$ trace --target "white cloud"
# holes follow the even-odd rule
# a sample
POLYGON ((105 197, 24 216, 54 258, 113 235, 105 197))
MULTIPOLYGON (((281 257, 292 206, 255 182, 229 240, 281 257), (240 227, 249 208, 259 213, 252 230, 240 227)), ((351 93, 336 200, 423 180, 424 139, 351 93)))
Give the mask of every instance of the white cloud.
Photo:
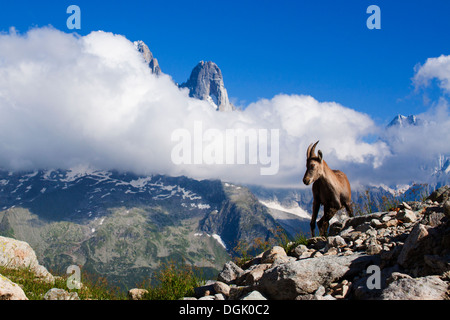
POLYGON ((450 94, 450 56, 442 55, 436 58, 428 58, 424 65, 420 65, 416 66, 416 72, 413 80, 416 86, 416 87, 427 86, 429 85, 430 80, 437 79, 439 80, 439 87, 446 92, 450 94))
MULTIPOLYGON (((333 102, 320 102, 309 96, 280 94, 269 100, 263 99, 251 104, 243 111, 228 113, 217 112, 206 102, 190 98, 186 89, 180 90, 168 75, 154 76, 131 41, 122 36, 103 32, 95 32, 83 37, 67 34, 51 28, 32 29, 23 36, 13 33, 0 35, 0 166, 7 169, 69 168, 79 165, 89 165, 101 169, 129 170, 144 174, 155 173, 174 175, 186 175, 199 178, 219 178, 236 182, 278 185, 302 186, 301 179, 304 173, 306 148, 312 141, 321 140, 318 146, 332 169, 343 169, 353 181, 364 182, 373 180, 392 181, 390 171, 403 164, 398 159, 404 159, 411 155, 416 133, 404 132, 405 138, 411 145, 392 145, 397 157, 392 156, 388 144, 380 140, 373 142, 364 141, 368 135, 378 135, 382 131, 369 116, 333 102), (170 156, 176 143, 172 139, 172 133, 178 129, 185 129, 194 135, 195 123, 202 123, 203 133, 209 129, 225 134, 226 130, 279 129, 279 172, 272 176, 261 176, 261 161, 256 165, 240 165, 174 164, 170 156)), ((444 129, 439 133, 450 139, 448 130, 444 129)), ((430 143, 425 146, 431 149, 441 147, 430 143)), ((398 180, 409 178, 399 174, 398 180)), ((204 144, 211 146, 210 142, 204 140, 204 144)))
POLYGON ((431 108, 425 112, 416 116, 422 120, 423 124, 417 126, 393 127, 389 128, 383 132, 382 137, 388 144, 393 156, 386 158, 380 171, 380 178, 388 178, 399 183, 430 181, 430 174, 439 166, 438 161, 441 156, 450 157, 450 123, 450 115, 447 101, 441 97, 437 103, 431 108))

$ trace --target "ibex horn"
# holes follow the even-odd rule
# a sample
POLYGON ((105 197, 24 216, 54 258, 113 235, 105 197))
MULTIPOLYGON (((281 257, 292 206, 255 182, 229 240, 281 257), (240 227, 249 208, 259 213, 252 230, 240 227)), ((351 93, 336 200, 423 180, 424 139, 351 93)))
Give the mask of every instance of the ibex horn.
POLYGON ((312 147, 310 151, 310 157, 316 157, 315 152, 315 148, 319 141, 317 141, 312 147))
POLYGON ((308 146, 307 151, 306 155, 307 153, 307 159, 311 158, 310 157, 310 153, 313 143, 312 143, 308 146))

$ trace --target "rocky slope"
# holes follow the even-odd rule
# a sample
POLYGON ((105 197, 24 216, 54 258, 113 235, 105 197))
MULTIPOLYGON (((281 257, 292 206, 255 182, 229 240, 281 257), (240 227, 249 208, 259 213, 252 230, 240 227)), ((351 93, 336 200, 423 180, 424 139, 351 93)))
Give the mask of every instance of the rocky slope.
POLYGON ((223 241, 228 244, 229 251, 234 254, 233 248, 240 244, 251 244, 258 238, 264 241, 268 241, 274 238, 276 230, 280 226, 270 214, 267 208, 259 202, 257 198, 246 188, 232 184, 224 183, 224 189, 227 195, 227 199, 220 210, 210 211, 200 222, 200 229, 210 234, 220 234, 223 241))
POLYGON ((307 244, 291 245, 287 253, 282 247, 275 247, 262 253, 240 267, 231 261, 226 263, 217 279, 196 290, 197 296, 188 299, 214 300, 219 299, 277 299, 317 300, 354 299, 412 300, 430 299, 434 300, 450 299, 450 186, 444 186, 431 194, 425 202, 408 202, 391 211, 374 213, 338 221, 331 225, 328 237, 317 237, 308 239, 307 244))

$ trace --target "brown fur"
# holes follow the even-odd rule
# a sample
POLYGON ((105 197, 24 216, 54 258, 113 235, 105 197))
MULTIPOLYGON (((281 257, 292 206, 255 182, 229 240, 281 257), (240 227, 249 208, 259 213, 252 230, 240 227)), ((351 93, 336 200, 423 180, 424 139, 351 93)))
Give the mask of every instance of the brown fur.
POLYGON ((323 159, 322 152, 318 150, 318 156, 316 156, 314 151, 318 141, 314 145, 312 144, 308 147, 307 154, 307 169, 303 178, 303 182, 307 185, 313 183, 312 189, 314 198, 313 203, 313 210, 310 224, 311 230, 311 234, 314 238, 315 230, 315 225, 320 205, 324 206, 324 214, 317 224, 318 226, 320 235, 326 235, 329 225, 329 220, 334 216, 336 212, 345 207, 348 214, 353 217, 351 202, 351 187, 346 175, 342 172, 338 170, 331 170, 323 159))

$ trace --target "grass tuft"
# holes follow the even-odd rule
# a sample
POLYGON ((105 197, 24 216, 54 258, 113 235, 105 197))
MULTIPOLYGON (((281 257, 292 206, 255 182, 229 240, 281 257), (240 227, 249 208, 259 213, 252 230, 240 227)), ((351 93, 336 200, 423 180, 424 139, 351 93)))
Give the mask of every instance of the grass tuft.
POLYGON ((149 283, 144 283, 142 287, 148 291, 148 293, 144 295, 144 299, 151 300, 177 300, 187 296, 194 296, 194 288, 201 286, 205 283, 204 279, 195 272, 195 268, 185 264, 180 265, 173 262, 169 262, 162 265, 162 268, 154 274, 149 283))

